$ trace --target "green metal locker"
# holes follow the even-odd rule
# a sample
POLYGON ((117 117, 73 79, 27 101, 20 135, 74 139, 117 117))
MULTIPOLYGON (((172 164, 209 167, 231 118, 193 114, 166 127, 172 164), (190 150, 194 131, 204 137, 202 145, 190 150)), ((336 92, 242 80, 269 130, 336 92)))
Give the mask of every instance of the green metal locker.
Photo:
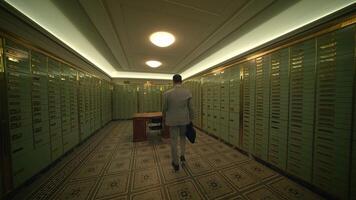
POLYGON ((108 106, 108 103, 106 98, 107 92, 107 84, 105 80, 101 80, 101 111, 102 111, 101 114, 101 126, 103 127, 107 122, 108 108, 107 110, 108 106))
MULTIPOLYGON (((136 85, 130 85, 126 87, 126 91, 124 92, 128 95, 127 96, 125 100, 128 104, 127 108, 129 108, 128 112, 127 112, 125 117, 126 119, 130 119, 133 117, 134 113, 136 113, 138 112, 137 95, 137 89, 136 85)), ((160 105, 157 105, 155 109, 156 111, 160 111, 160 105)), ((158 96, 159 99, 162 97, 158 96)), ((157 100, 159 103, 161 102, 157 100)))
POLYGON ((111 120, 112 112, 113 109, 111 105, 112 105, 111 96, 111 86, 109 82, 104 80, 102 80, 101 83, 101 94, 102 110, 101 115, 102 120, 101 125, 103 126, 109 122, 111 120))
POLYGON ((316 97, 316 113, 315 126, 314 149, 313 178, 313 183, 318 187, 334 195, 338 198, 344 199, 348 198, 350 162, 351 158, 350 151, 351 145, 352 103, 354 82, 355 64, 355 26, 350 26, 316 38, 317 40, 317 74, 316 97))
MULTIPOLYGON (((3 199, 3 197, 5 194, 5 188, 3 172, 4 161, 3 157, 4 153, 4 134, 0 135, 0 145, 2 146, 0 150, 0 157, 1 161, 0 166, 0 199, 3 199)), ((4 83, 4 74, 3 55, 3 40, 4 39, 0 38, 0 85, 2 86, 6 85, 4 83)), ((6 101, 5 100, 5 93, 4 95, 5 90, 4 89, 6 88, 1 87, 0 90, 0 120, 5 121, 5 109, 6 109, 4 105, 6 101)), ((6 128, 2 126, 0 129, 1 132, 4 133, 6 128)))
POLYGON ((81 130, 81 140, 83 140, 87 138, 90 134, 89 115, 90 104, 89 103, 90 99, 89 98, 89 89, 90 85, 89 78, 85 72, 79 76, 80 80, 79 83, 81 84, 82 88, 83 95, 81 97, 83 101, 83 107, 84 105, 83 114, 83 127, 81 130))
POLYGON ((71 84, 70 86, 69 77, 69 66, 65 65, 66 64, 61 64, 61 72, 60 93, 60 98, 61 118, 62 138, 63 149, 63 153, 65 153, 70 150, 71 145, 70 144, 71 137, 70 122, 70 93, 69 95, 71 84))
POLYGON ((242 148, 246 151, 253 154, 254 152, 254 143, 255 133, 254 129, 255 121, 255 81, 256 69, 254 65, 254 61, 249 61, 242 64, 243 70, 243 129, 242 148))
POLYGON ((78 82, 77 77, 78 73, 77 70, 73 69, 74 68, 69 68, 68 74, 69 94, 70 122, 69 120, 70 128, 70 139, 68 142, 67 146, 68 149, 72 149, 74 146, 78 144, 80 139, 79 132, 79 126, 78 111, 79 107, 78 102, 78 94, 79 96, 78 89, 78 82))
POLYGON ((191 79, 193 80, 189 80, 183 83, 183 87, 187 89, 191 92, 192 96, 191 103, 194 110, 194 117, 193 121, 192 121, 194 125, 199 127, 198 123, 199 119, 199 107, 197 105, 198 102, 197 101, 198 97, 196 85, 197 81, 196 79, 191 79))
POLYGON ((113 84, 112 89, 112 118, 113 120, 117 119, 117 110, 116 112, 117 108, 117 103, 116 105, 117 97, 116 90, 116 86, 117 85, 113 84))
POLYGON ((33 164, 29 165, 28 160, 33 158, 34 154, 34 147, 33 140, 34 142, 32 127, 32 108, 31 103, 32 81, 32 76, 30 68, 30 57, 29 52, 25 47, 6 39, 4 47, 4 57, 5 73, 7 84, 7 99, 9 130, 10 136, 12 175, 14 187, 18 187, 32 176, 34 167, 33 164))
POLYGON ((202 85, 201 83, 202 91, 202 129, 206 131, 208 131, 208 84, 207 79, 206 77, 202 77, 202 85))
POLYGON ((141 86, 138 86, 138 106, 139 112, 144 112, 144 101, 143 103, 144 90, 143 86, 139 85, 141 86))
POLYGON ((225 70, 225 71, 220 72, 220 78, 219 76, 220 82, 220 89, 219 87, 220 93, 220 111, 219 128, 218 133, 219 131, 220 137, 220 138, 226 142, 229 142, 229 83, 230 75, 229 70, 225 70))
POLYGON ((240 73, 241 67, 241 65, 234 66, 225 72, 230 74, 229 79, 229 110, 228 108, 229 114, 229 133, 228 137, 229 143, 234 145, 235 146, 239 147, 240 146, 239 141, 240 143, 240 73))
POLYGON ((88 138, 91 134, 90 120, 91 114, 91 100, 90 96, 91 92, 90 90, 91 86, 91 82, 90 77, 88 74, 84 73, 84 80, 83 78, 84 84, 84 97, 83 95, 85 105, 84 120, 84 125, 85 123, 84 130, 84 139, 88 138))
POLYGON ((356 195, 356 146, 355 129, 354 132, 352 147, 352 166, 351 176, 350 193, 350 197, 355 197, 356 195))
POLYGON ((91 117, 92 129, 92 133, 94 133, 100 127, 99 124, 99 117, 96 116, 100 116, 98 110, 98 95, 99 81, 96 77, 92 76, 92 89, 91 87, 92 95, 92 113, 91 117))
POLYGON ((98 78, 96 78, 96 89, 95 87, 96 91, 96 113, 94 117, 95 117, 96 121, 96 131, 98 131, 101 127, 101 83, 100 85, 101 80, 98 78))
POLYGON ((106 109, 106 101, 105 97, 106 91, 106 82, 103 80, 101 80, 100 83, 100 92, 101 110, 100 117, 101 119, 100 124, 102 128, 106 123, 105 120, 106 122, 106 114, 108 114, 104 112, 108 111, 106 109))
MULTIPOLYGON (((79 128, 81 131, 81 138, 84 139, 101 127, 101 117, 102 108, 100 80, 97 78, 83 72, 79 76, 80 87, 78 84, 78 72, 66 64, 63 64, 36 51, 30 51, 25 47, 11 40, 1 40, 0 50, 2 54, 4 51, 4 57, 0 56, 0 67, 1 81, 6 81, 5 91, 5 95, 1 95, 6 111, 1 110, 1 114, 6 113, 8 120, 8 125, 5 132, 9 140, 9 152, 11 159, 10 161, 13 183, 12 187, 16 188, 57 159, 66 151, 72 149, 75 145, 79 143, 79 128)), ((108 85, 106 94, 108 110, 111 112, 111 89, 108 85)), ((2 172, 3 162, 0 167, 0 198, 2 198, 3 192, 2 172)), ((107 121, 111 120, 111 113, 106 119, 107 121)))
POLYGON ((286 168, 287 154, 287 146, 288 124, 288 115, 289 93, 289 49, 285 48, 271 54, 271 74, 270 97, 270 119, 269 140, 268 159, 270 163, 274 165, 283 170, 287 169, 286 168))
POLYGON ((117 111, 117 119, 122 119, 124 112, 124 111, 126 107, 124 103, 125 103, 124 101, 124 97, 123 86, 120 85, 119 87, 119 85, 115 87, 118 89, 116 90, 117 94, 117 97, 116 102, 118 110, 117 111))
POLYGON ((220 114, 221 116, 220 109, 220 74, 217 73, 213 75, 211 80, 212 82, 211 90, 212 96, 212 134, 219 138, 222 138, 220 130, 220 114))
POLYGON ((99 93, 100 103, 100 126, 102 127, 106 124, 106 120, 109 113, 107 113, 108 103, 106 97, 105 99, 107 92, 107 88, 108 88, 107 84, 105 80, 100 80, 100 89, 99 93))
POLYGON ((117 98, 114 98, 114 103, 116 106, 116 116, 115 118, 117 119, 121 119, 124 108, 125 107, 121 107, 122 104, 123 106, 122 98, 123 100, 122 93, 123 93, 122 90, 122 86, 118 85, 115 85, 115 91, 116 95, 114 96, 117 98))
POLYGON ((147 86, 146 94, 145 98, 146 108, 148 112, 152 112, 153 110, 153 100, 154 102, 153 97, 153 88, 149 86, 147 86))
POLYGON ((61 66, 59 62, 53 59, 48 58, 48 92, 49 122, 50 137, 51 149, 51 160, 54 161, 58 159, 63 153, 62 129, 61 121, 61 66))
POLYGON ((143 112, 149 112, 150 108, 150 103, 151 105, 150 98, 150 92, 148 87, 147 86, 145 87, 144 85, 142 93, 142 98, 139 100, 142 100, 143 110, 143 112))
MULTIPOLYGON (((354 114, 353 129, 352 134, 353 132, 352 141, 352 147, 351 168, 351 172, 350 179, 351 177, 350 186, 350 197, 355 197, 356 195, 356 102, 354 98, 353 100, 354 104, 354 108, 353 112, 354 114)), ((354 96, 356 93, 356 80, 354 80, 354 96)), ((356 41, 355 39, 354 44, 356 47, 356 41)))
POLYGON ((118 91, 117 97, 118 97, 117 101, 118 107, 117 105, 118 109, 118 119, 122 119, 124 114, 125 113, 127 108, 125 100, 124 89, 122 85, 118 85, 120 86, 117 86, 117 93, 118 91))
POLYGON ((159 103, 159 98, 157 98, 157 91, 156 86, 151 86, 151 99, 152 97, 151 101, 152 105, 151 104, 152 108, 151 106, 152 111, 159 111, 159 106, 156 105, 159 103))
POLYGON ((92 77, 91 75, 86 73, 86 75, 85 73, 87 83, 86 88, 87 91, 86 96, 87 105, 86 116, 86 121, 88 130, 88 134, 87 137, 91 136, 93 131, 94 126, 93 117, 93 84, 92 77))
POLYGON ((200 78, 196 78, 194 82, 195 90, 193 98, 194 102, 195 102, 194 107, 194 113, 195 111, 194 118, 194 123, 197 127, 202 128, 202 117, 201 119, 202 113, 202 109, 201 111, 202 106, 201 87, 201 83, 200 78))
POLYGON ((161 95, 160 86, 155 86, 154 91, 155 101, 154 106, 154 110, 157 111, 161 111, 161 95))
POLYGON ((147 100, 147 90, 141 87, 140 87, 138 92, 137 90, 137 86, 135 85, 115 85, 114 96, 114 100, 113 105, 114 103, 114 110, 116 111, 116 115, 114 112, 115 119, 131 119, 134 113, 141 112, 150 112, 148 108, 148 103, 144 101, 147 100), (140 105, 138 105, 138 99, 138 95, 140 99, 140 105), (138 106, 139 106, 140 111, 138 110, 138 106))
POLYGON ((146 92, 144 96, 145 100, 144 99, 145 103, 143 104, 145 104, 145 108, 146 112, 151 112, 152 110, 152 98, 151 87, 147 86, 146 88, 146 92))
POLYGON ((3 196, 5 195, 4 192, 5 194, 4 189, 3 178, 2 171, 2 167, 0 164, 0 199, 3 199, 3 196))
POLYGON ((160 94, 159 86, 153 86, 153 110, 156 111, 161 111, 161 105, 160 107, 161 103, 161 92, 160 94))
POLYGON ((211 134, 213 133, 213 127, 214 129, 213 122, 214 122, 213 115, 213 102, 212 83, 212 77, 211 75, 207 77, 207 86, 206 84, 207 90, 207 132, 211 134))
POLYGON ((229 142, 229 112, 224 111, 220 111, 219 129, 219 131, 218 131, 220 138, 226 142, 229 142))
POLYGON ((95 116, 94 118, 95 110, 95 81, 94 77, 90 74, 86 74, 86 75, 88 78, 89 83, 88 92, 89 105, 88 114, 89 133, 89 135, 92 135, 95 131, 95 116))
POLYGON ((306 181, 311 182, 312 172, 313 139, 314 135, 313 126, 314 128, 315 82, 315 48, 316 40, 312 39, 290 47, 290 84, 289 107, 289 123, 288 148, 287 171, 292 174, 306 181))
POLYGON ((85 73, 87 83, 86 88, 86 107, 87 105, 86 114, 86 122, 88 131, 87 132, 87 137, 91 136, 94 128, 93 115, 93 82, 92 77, 91 75, 86 73, 86 75, 85 73))
POLYGON ((31 60, 32 82, 32 91, 31 95, 32 101, 32 125, 34 141, 34 161, 33 168, 34 173, 36 173, 48 166, 51 162, 50 140, 49 125, 49 115, 48 108, 49 110, 48 101, 49 103, 48 94, 48 74, 47 59, 44 55, 34 51, 31 51, 31 60))
POLYGON ((229 73, 224 73, 228 70, 221 72, 220 77, 220 83, 219 87, 220 93, 220 111, 224 111, 227 112, 229 108, 229 73))
POLYGON ((79 121, 79 135, 80 141, 82 141, 86 139, 88 135, 88 127, 86 119, 86 111, 88 108, 87 109, 86 92, 86 83, 85 74, 82 72, 78 72, 78 96, 78 101, 79 121))
POLYGON ((207 97, 206 95, 207 101, 207 129, 206 131, 211 134, 213 134, 214 130, 213 130, 215 126, 214 123, 214 118, 213 101, 213 81, 213 77, 210 75, 206 77, 207 85, 206 83, 207 91, 207 97))
MULTIPOLYGON (((125 85, 127 86, 124 86, 124 98, 125 96, 124 100, 126 103, 126 109, 124 114, 124 118, 126 118, 127 119, 131 117, 129 116, 132 116, 133 105, 132 104, 133 92, 132 94, 131 87, 129 85, 125 85)), ((153 95, 151 92, 150 95, 153 95)), ((152 107, 152 102, 151 105, 152 107)))
POLYGON ((93 132, 96 132, 100 127, 101 120, 100 116, 101 118, 100 112, 101 114, 100 99, 100 80, 96 77, 92 77, 93 81, 93 117, 92 115, 93 121, 93 132))
POLYGON ((126 86, 122 86, 122 91, 121 98, 122 96, 121 102, 122 104, 120 105, 124 106, 123 111, 121 118, 126 119, 127 119, 127 115, 128 116, 131 109, 130 102, 129 103, 130 95, 128 92, 128 87, 126 86))
POLYGON ((256 72, 256 90, 255 103, 256 107, 255 114, 255 148, 254 155, 266 161, 268 157, 268 149, 269 127, 269 121, 270 99, 270 56, 268 55, 262 57, 256 58, 255 62, 256 72))
POLYGON ((108 109, 110 109, 110 112, 108 112, 108 120, 109 118, 108 122, 112 120, 113 118, 113 109, 114 111, 113 106, 113 85, 111 84, 109 84, 109 90, 107 91, 107 95, 108 109))
POLYGON ((83 96, 85 108, 84 113, 84 123, 85 125, 83 131, 83 139, 85 139, 90 136, 90 109, 91 111, 90 102, 90 86, 91 88, 90 78, 85 72, 84 74, 83 80, 84 84, 84 94, 83 96))
POLYGON ((147 87, 145 98, 145 104, 147 112, 153 112, 153 94, 152 87, 148 86, 147 87))

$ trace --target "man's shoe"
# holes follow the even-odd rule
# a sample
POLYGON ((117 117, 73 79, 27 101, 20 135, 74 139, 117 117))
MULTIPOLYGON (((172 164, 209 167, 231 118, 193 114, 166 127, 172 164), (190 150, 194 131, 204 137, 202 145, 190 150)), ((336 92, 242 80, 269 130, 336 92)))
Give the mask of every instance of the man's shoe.
POLYGON ((184 156, 181 156, 180 159, 181 162, 185 162, 186 161, 184 156))
POLYGON ((177 165, 172 162, 172 165, 175 171, 178 171, 179 169, 179 165, 177 165))

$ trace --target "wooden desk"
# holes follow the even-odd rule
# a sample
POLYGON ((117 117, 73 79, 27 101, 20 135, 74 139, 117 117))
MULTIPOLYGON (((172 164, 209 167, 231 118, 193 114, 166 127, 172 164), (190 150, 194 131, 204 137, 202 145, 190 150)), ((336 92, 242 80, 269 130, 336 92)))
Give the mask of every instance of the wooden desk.
MULTIPOLYGON (((135 113, 133 117, 133 142, 147 141, 147 135, 146 131, 147 127, 146 128, 147 123, 150 119, 159 118, 163 119, 162 118, 162 112, 152 112, 148 113, 135 113)), ((163 135, 161 135, 165 138, 169 138, 169 131, 168 127, 164 126, 163 135)), ((162 123, 164 123, 163 121, 162 119, 162 123)))

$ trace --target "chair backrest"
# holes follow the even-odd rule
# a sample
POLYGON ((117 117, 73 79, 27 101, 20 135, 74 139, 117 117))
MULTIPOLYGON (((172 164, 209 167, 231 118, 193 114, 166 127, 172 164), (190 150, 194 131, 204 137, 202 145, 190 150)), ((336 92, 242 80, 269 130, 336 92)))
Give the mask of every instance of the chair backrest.
POLYGON ((152 123, 162 123, 162 118, 153 118, 149 121, 152 123))
POLYGON ((162 130, 162 118, 153 118, 149 120, 148 125, 148 130, 162 130))

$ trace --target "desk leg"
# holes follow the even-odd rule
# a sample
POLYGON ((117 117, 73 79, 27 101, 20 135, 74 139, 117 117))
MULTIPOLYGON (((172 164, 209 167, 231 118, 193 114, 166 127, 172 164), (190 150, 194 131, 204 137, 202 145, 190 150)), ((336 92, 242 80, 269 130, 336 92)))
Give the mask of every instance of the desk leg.
POLYGON ((164 138, 170 138, 169 130, 169 126, 164 126, 164 128, 162 136, 164 138))
POLYGON ((133 122, 133 142, 147 141, 146 128, 146 120, 144 119, 134 119, 133 122))

